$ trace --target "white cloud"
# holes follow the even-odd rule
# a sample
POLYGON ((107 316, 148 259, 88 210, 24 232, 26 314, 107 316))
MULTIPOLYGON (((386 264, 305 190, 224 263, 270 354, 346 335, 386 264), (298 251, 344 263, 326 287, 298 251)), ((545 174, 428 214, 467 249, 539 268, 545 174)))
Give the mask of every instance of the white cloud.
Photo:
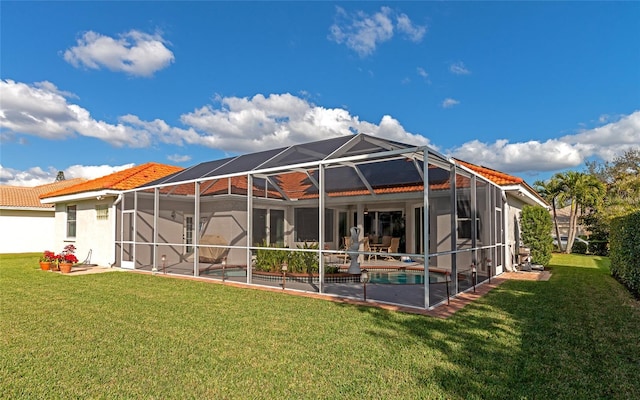
POLYGON ((640 148, 640 110, 633 113, 622 117, 616 121, 593 129, 585 130, 573 135, 568 135, 558 139, 577 148, 584 157, 596 156, 604 160, 609 161, 622 154, 626 151, 633 148, 640 148))
POLYGON ((502 171, 514 173, 526 171, 551 171, 579 165, 583 160, 578 150, 567 144, 554 139, 542 143, 535 141, 519 143, 510 143, 506 140, 499 140, 491 144, 483 143, 477 140, 466 143, 452 151, 452 156, 475 164, 482 165, 502 171))
POLYGON ((181 122, 204 134, 183 136, 186 143, 197 144, 233 152, 251 152, 344 135, 351 135, 355 132, 361 132, 394 140, 422 145, 430 144, 426 138, 405 131, 398 121, 389 116, 383 116, 378 125, 360 120, 343 108, 326 108, 314 105, 303 99, 287 93, 283 94, 272 94, 267 97, 261 94, 256 95, 251 98, 240 98, 236 97, 218 98, 220 105, 219 109, 208 105, 181 116, 181 122))
POLYGON ((100 139, 115 146, 146 147, 151 143, 150 133, 145 130, 137 129, 127 123, 126 117, 121 122, 115 125, 93 119, 87 110, 75 104, 69 103, 66 97, 74 97, 67 93, 59 90, 51 82, 42 82, 31 85, 10 80, 0 80, 0 91, 2 95, 0 102, 0 127, 12 132, 31 135, 49 139, 63 139, 71 136, 80 135, 100 139))
POLYGON ((0 82, 0 90, 3 94, 0 106, 0 125, 3 137, 15 141, 18 134, 32 135, 49 139, 61 139, 78 135, 96 138, 118 147, 148 147, 155 143, 163 143, 175 145, 195 144, 231 152, 252 152, 260 149, 276 147, 360 132, 376 135, 387 135, 391 139, 419 144, 428 144, 427 138, 406 132, 398 121, 385 115, 378 125, 360 120, 343 108, 326 108, 314 105, 307 100, 290 94, 255 95, 251 98, 229 97, 217 97, 218 108, 208 104, 182 116, 181 120, 187 129, 173 126, 160 119, 145 121, 132 114, 120 116, 117 124, 94 120, 87 110, 75 104, 71 104, 52 83, 29 85, 8 80, 0 82))
POLYGON ((120 35, 117 39, 91 31, 86 32, 77 41, 77 45, 68 49, 64 52, 64 59, 75 67, 83 66, 87 68, 98 69, 104 67, 112 71, 125 73, 136 76, 150 77, 157 71, 167 67, 170 63, 174 62, 174 55, 166 46, 167 42, 158 34, 153 35, 134 30, 120 35))
MULTIPOLYGON (((35 167, 22 171, 4 167, 0 164, 0 184, 4 185, 21 186, 37 186, 54 182, 59 170, 51 166, 44 170, 40 167, 35 167)), ((131 168, 135 164, 126 164, 119 166, 110 166, 106 165, 92 166, 72 165, 63 171, 66 179, 78 178, 93 179, 107 175, 124 169, 131 168)))
POLYGON ((452 98, 447 98, 442 102, 441 106, 444 108, 450 108, 459 104, 461 103, 457 100, 452 98))
POLYGON ((429 74, 421 67, 417 67, 417 74, 426 80, 428 80, 429 74))
POLYGON ((480 165, 484 165, 505 172, 516 173, 526 171, 554 171, 577 167, 583 164, 588 157, 596 156, 606 161, 612 160, 626 151, 640 146, 640 111, 637 111, 614 122, 598 127, 556 139, 551 139, 544 142, 532 141, 517 143, 510 143, 506 140, 499 140, 493 143, 485 143, 475 140, 449 151, 452 156, 480 165))
POLYGON ((329 40, 334 41, 339 44, 344 44, 362 57, 368 56, 374 52, 378 44, 391 40, 394 35, 394 16, 395 18, 396 28, 406 36, 408 40, 415 42, 421 41, 426 32, 426 27, 414 25, 406 14, 398 14, 388 7, 381 7, 380 11, 371 15, 359 10, 349 15, 342 7, 336 7, 335 23, 330 28, 329 40))
POLYGON ((459 75, 467 75, 471 73, 464 64, 463 62, 456 62, 458 63, 451 64, 449 69, 451 73, 453 73, 459 75))
POLYGON ((184 155, 175 154, 167 156, 167 157, 168 160, 175 163, 181 163, 189 161, 193 158, 192 157, 188 155, 184 155))
POLYGON ((406 34, 409 39, 414 42, 420 42, 426 33, 427 30, 425 26, 418 26, 414 25, 407 15, 402 13, 396 17, 397 25, 397 29, 402 32, 406 34))

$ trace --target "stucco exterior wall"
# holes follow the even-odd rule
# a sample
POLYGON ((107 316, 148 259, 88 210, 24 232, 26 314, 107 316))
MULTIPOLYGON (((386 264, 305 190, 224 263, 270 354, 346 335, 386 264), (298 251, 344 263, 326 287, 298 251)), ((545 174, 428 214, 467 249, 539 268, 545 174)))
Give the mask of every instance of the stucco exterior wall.
POLYGON ((507 271, 513 271, 517 262, 518 250, 520 238, 520 221, 522 209, 526 203, 517 197, 515 196, 507 196, 506 217, 506 252, 504 264, 507 271))
POLYGON ((10 253, 41 252, 48 250, 54 251, 55 239, 54 235, 55 229, 55 214, 54 210, 33 211, 29 210, 8 210, 4 209, 0 211, 0 247, 0 253, 10 253))
POLYGON ((63 250, 66 245, 73 244, 76 248, 76 255, 80 262, 84 261, 90 250, 91 254, 90 263, 102 266, 109 266, 115 262, 114 239, 114 229, 115 213, 113 207, 113 197, 100 200, 87 200, 70 203, 56 203, 55 222, 55 246, 53 250, 57 253, 63 250), (67 205, 76 205, 76 237, 67 237, 67 205), (107 205, 108 215, 106 219, 97 219, 96 205, 107 205))

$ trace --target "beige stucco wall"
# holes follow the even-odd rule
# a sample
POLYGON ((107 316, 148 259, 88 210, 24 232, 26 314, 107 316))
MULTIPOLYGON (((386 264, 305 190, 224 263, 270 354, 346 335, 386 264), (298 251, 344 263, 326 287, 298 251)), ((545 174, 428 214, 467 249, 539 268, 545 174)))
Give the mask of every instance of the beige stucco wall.
POLYGON ((86 200, 56 204, 55 221, 55 246, 53 250, 57 253, 63 250, 66 245, 71 244, 76 245, 76 256, 80 262, 84 261, 91 250, 91 263, 101 266, 109 266, 115 261, 114 238, 115 240, 114 229, 115 214, 113 208, 113 202, 115 198, 108 197, 100 200, 86 200), (67 205, 76 205, 76 237, 67 237, 66 232, 67 215, 66 210, 67 205), (108 218, 98 220, 96 210, 97 204, 108 205, 108 218))
POLYGON ((55 221, 53 209, 41 211, 19 210, 8 210, 4 209, 0 211, 0 247, 0 253, 10 253, 41 252, 48 250, 53 251, 55 243, 54 232, 55 221))

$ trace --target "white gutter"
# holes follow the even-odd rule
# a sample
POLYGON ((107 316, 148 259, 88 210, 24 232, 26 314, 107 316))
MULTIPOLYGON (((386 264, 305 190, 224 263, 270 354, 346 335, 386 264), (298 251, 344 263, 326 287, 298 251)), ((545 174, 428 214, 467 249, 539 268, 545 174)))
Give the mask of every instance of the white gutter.
POLYGON ((548 209, 551 207, 542 201, 528 190, 520 185, 511 185, 507 186, 501 186, 504 191, 520 198, 525 202, 532 205, 538 205, 548 209))
POLYGON ((105 189, 105 190, 86 192, 79 193, 60 196, 50 197, 40 199, 41 203, 46 204, 64 203, 76 201, 83 200, 95 199, 100 200, 105 197, 114 197, 122 195, 120 191, 114 191, 105 189))

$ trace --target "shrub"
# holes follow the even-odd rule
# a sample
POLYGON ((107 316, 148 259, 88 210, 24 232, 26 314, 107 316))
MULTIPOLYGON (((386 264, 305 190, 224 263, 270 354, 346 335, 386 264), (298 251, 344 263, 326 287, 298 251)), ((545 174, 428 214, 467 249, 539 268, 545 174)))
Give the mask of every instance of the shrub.
POLYGON ((521 233, 523 244, 531 249, 532 262, 546 266, 550 263, 553 244, 551 233, 553 222, 549 213, 544 207, 538 206, 534 206, 524 205, 521 216, 521 233))
MULTIPOLYGON (((319 270, 319 265, 317 253, 304 251, 292 251, 289 255, 289 272, 306 273, 317 273, 319 270)), ((319 247, 317 243, 308 244, 306 241, 302 246, 298 245, 298 249, 313 250, 317 250, 319 247)))
POLYGON ((259 271, 272 272, 281 272, 281 267, 284 262, 289 262, 288 257, 289 253, 287 250, 278 248, 274 245, 269 245, 264 241, 263 241, 260 249, 256 250, 256 258, 255 269, 259 271))
POLYGON ((640 212, 636 212, 625 216, 612 219, 610 234, 610 254, 611 262, 610 267, 612 275, 626 286, 636 297, 640 297, 640 229, 640 212))
MULTIPOLYGON (((319 269, 319 263, 317 253, 309 251, 293 251, 286 248, 282 248, 275 245, 269 245, 263 240, 261 248, 256 251, 256 258, 255 269, 259 271, 274 272, 281 272, 282 264, 286 262, 288 266, 287 272, 304 273, 317 273, 319 269)), ((312 243, 310 244, 305 242, 302 246, 298 246, 299 249, 310 250, 318 250, 318 243, 312 243)))
POLYGON ((584 243, 579 241, 574 241, 574 243, 572 249, 572 253, 581 254, 586 254, 587 252, 587 244, 584 243))

